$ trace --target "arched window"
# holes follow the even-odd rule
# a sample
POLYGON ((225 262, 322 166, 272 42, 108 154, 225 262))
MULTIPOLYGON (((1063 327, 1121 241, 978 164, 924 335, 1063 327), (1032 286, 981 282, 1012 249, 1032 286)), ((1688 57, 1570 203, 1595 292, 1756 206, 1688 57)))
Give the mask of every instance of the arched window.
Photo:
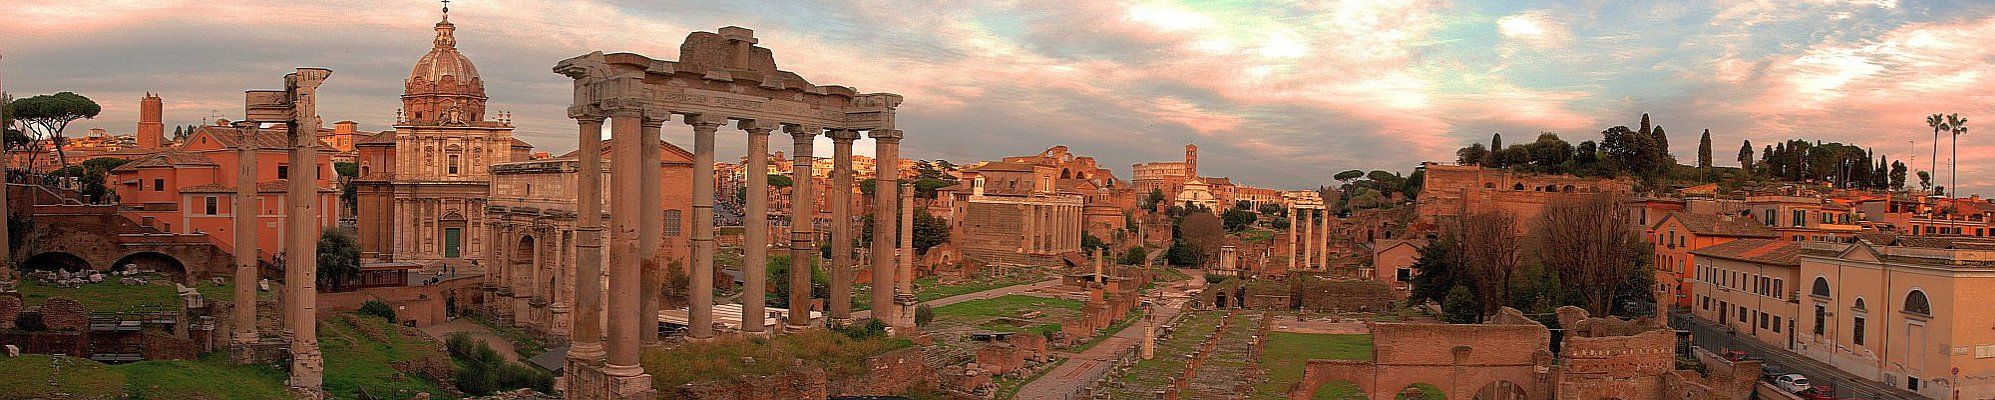
POLYGON ((1493 182, 1485 182, 1483 186, 1487 189, 1493 189, 1495 186, 1493 182))
POLYGON ((1825 297, 1831 297, 1828 281, 1823 277, 1817 277, 1812 284, 1811 294, 1816 296, 1825 297))
POLYGON ((1518 191, 1524 190, 1524 186, 1520 183, 1517 183, 1513 185, 1513 190, 1520 190, 1518 191))
POLYGON ((1575 186, 1571 185, 1567 185, 1562 188, 1564 193, 1565 192, 1569 193, 1575 191, 1575 186))
POLYGON ((1865 304, 1863 299, 1859 297, 1859 298, 1855 299, 1854 303, 1852 308, 1859 311, 1866 310, 1865 304))
POLYGON ((1920 290, 1915 289, 1908 293, 1903 304, 1904 312, 1925 316, 1930 316, 1931 312, 1930 305, 1927 296, 1920 290))

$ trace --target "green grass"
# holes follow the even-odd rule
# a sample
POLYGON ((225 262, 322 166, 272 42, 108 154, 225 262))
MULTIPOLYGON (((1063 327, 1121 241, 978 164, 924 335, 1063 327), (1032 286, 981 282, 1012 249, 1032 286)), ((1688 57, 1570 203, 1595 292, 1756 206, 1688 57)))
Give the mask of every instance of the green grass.
POLYGON ((654 387, 669 394, 669 390, 694 381, 750 379, 760 376, 779 374, 798 361, 824 368, 829 379, 836 380, 866 373, 865 360, 881 353, 914 345, 908 339, 879 337, 857 340, 829 330, 814 329, 799 333, 763 338, 746 338, 736 337, 704 343, 688 343, 678 347, 645 349, 640 363, 654 379, 654 387))
MULTIPOLYGON (((1291 386, 1301 381, 1307 359, 1370 360, 1372 356, 1372 343, 1370 334, 1314 334, 1279 332, 1269 332, 1260 359, 1260 365, 1266 372, 1264 381, 1255 384, 1254 399, 1284 399, 1291 386)), ((1327 395, 1345 396, 1355 392, 1355 387, 1349 388, 1349 393, 1333 390, 1333 386, 1325 386, 1318 394, 1317 398, 1345 398, 1341 397, 1323 397, 1327 395)))
MULTIPOLYGON (((914 282, 918 290, 916 294, 917 301, 924 302, 954 296, 1017 285, 1036 283, 1048 279, 1043 276, 1015 276, 1011 277, 1001 277, 989 280, 975 279, 953 285, 942 285, 936 277, 919 278, 914 282)), ((854 285, 852 295, 852 311, 870 309, 871 285, 854 285)))
POLYGON ((972 300, 933 308, 938 319, 947 318, 1014 318, 1027 311, 1053 309, 1051 308, 1078 310, 1083 306, 1082 302, 1074 300, 1017 295, 1007 295, 995 298, 972 300))
POLYGON ((495 323, 480 316, 468 316, 472 321, 486 327, 498 335, 513 343, 515 352, 522 361, 546 352, 545 346, 521 328, 509 325, 495 323))
POLYGON ((225 352, 214 352, 196 360, 152 360, 109 367, 126 375, 124 390, 134 398, 151 399, 186 399, 190 400, 221 399, 243 400, 254 399, 289 399, 285 383, 287 377, 284 372, 270 366, 260 365, 237 366, 230 363, 225 352))
POLYGON ((51 355, 25 354, 20 357, 0 358, 0 400, 64 398, 87 399, 118 399, 127 397, 123 391, 127 381, 124 375, 100 363, 86 359, 64 357, 52 366, 51 355))
MULTIPOLYGON (((88 284, 77 288, 65 288, 44 284, 35 280, 22 280, 19 288, 26 306, 38 306, 50 298, 63 297, 81 302, 89 312, 145 312, 178 311, 182 304, 172 282, 163 281, 164 276, 147 276, 154 281, 150 285, 127 286, 115 282, 115 278, 109 278, 107 283, 88 284)), ((217 285, 207 282, 201 282, 194 286, 206 299, 216 301, 232 301, 234 295, 232 285, 217 285)))
POLYGON ((406 335, 394 325, 382 319, 345 314, 339 317, 324 319, 318 324, 321 351, 324 356, 324 389, 335 398, 354 398, 363 387, 369 394, 391 398, 408 398, 419 392, 426 392, 434 396, 447 396, 446 392, 437 388, 432 379, 401 372, 394 368, 395 363, 419 361, 450 363, 450 359, 440 346, 419 335, 406 335))

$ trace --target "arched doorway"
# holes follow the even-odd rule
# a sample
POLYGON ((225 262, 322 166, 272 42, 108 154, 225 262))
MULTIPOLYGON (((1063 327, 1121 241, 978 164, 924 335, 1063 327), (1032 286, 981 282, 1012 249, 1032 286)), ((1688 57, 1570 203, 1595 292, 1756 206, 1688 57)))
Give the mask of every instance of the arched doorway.
POLYGON ((1360 386, 1350 381, 1337 380, 1324 383, 1323 385, 1317 387, 1314 394, 1310 399, 1317 400, 1365 400, 1369 397, 1360 386))
POLYGON ((1445 400, 1445 394, 1441 389, 1434 385, 1426 383, 1414 383, 1401 388, 1395 395, 1395 400, 1445 400))
POLYGON ((155 252, 139 252, 124 256, 110 266, 111 271, 133 270, 140 271, 153 271, 166 276, 177 282, 186 282, 186 271, 183 263, 176 258, 166 254, 155 252))
POLYGON ((522 235, 513 250, 511 271, 512 279, 515 283, 514 290, 523 292, 537 286, 535 282, 534 267, 537 239, 530 235, 522 235))
POLYGON ((1476 393, 1474 397, 1475 400, 1521 400, 1525 399, 1527 395, 1522 386, 1509 381, 1500 380, 1488 383, 1481 387, 1476 393))
POLYGON ((89 263, 81 257, 69 253, 59 252, 45 252, 24 259, 19 268, 24 271, 69 271, 74 272, 91 269, 89 263))

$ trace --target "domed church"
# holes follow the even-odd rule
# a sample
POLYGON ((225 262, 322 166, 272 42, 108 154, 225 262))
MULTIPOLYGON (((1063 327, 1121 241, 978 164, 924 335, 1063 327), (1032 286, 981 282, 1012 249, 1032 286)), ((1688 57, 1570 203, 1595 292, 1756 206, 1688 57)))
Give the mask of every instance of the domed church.
POLYGON ((533 147, 513 137, 510 117, 502 112, 494 119, 487 119, 487 97, 482 80, 470 59, 458 51, 454 24, 450 23, 446 7, 441 21, 436 23, 432 48, 416 62, 407 78, 395 129, 355 140, 359 175, 354 181, 358 203, 358 234, 364 260, 410 262, 430 267, 446 264, 468 267, 470 260, 482 258, 489 239, 484 237, 485 199, 490 197, 489 168, 494 163, 527 160, 533 147))

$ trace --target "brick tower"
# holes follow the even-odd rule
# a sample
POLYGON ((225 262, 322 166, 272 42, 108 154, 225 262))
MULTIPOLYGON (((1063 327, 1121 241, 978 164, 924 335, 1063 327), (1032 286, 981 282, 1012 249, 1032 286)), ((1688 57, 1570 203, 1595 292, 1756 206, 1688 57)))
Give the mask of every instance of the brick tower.
POLYGON ((1195 144, 1187 144, 1185 147, 1185 154, 1186 178, 1192 178, 1199 177, 1197 169, 1198 156, 1197 153, 1198 149, 1195 144))
POLYGON ((162 99, 155 94, 148 92, 141 100, 139 121, 135 135, 139 149, 159 149, 163 143, 163 132, 162 99))

